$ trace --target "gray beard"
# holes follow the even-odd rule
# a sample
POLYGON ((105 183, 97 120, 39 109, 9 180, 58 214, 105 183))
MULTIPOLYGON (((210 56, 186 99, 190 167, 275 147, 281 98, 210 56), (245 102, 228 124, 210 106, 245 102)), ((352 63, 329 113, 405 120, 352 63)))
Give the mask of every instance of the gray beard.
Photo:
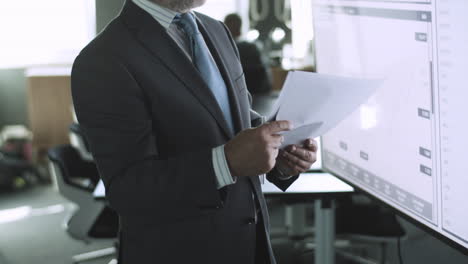
POLYGON ((182 13, 187 12, 194 8, 198 7, 204 4, 206 0, 151 0, 155 3, 175 11, 182 13))

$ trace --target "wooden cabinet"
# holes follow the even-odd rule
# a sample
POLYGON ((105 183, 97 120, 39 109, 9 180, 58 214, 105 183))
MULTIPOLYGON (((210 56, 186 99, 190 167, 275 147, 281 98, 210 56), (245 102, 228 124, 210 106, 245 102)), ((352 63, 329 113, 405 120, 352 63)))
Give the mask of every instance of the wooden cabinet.
POLYGON ((70 76, 67 70, 59 71, 40 71, 40 73, 33 71, 27 72, 28 88, 27 97, 28 95, 28 111, 30 128, 33 134, 33 147, 37 150, 44 150, 56 145, 69 143, 69 126, 73 121, 70 76))

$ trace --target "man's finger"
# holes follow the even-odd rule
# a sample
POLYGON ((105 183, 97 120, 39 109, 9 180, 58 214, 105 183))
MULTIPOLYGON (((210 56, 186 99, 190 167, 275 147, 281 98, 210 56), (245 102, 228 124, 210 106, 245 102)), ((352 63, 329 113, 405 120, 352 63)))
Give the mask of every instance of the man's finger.
POLYGON ((270 144, 269 142, 269 147, 275 148, 279 148, 284 140, 284 137, 281 135, 271 135, 271 139, 269 140, 270 144))
POLYGON ((283 158, 284 158, 291 164, 300 168, 304 171, 310 168, 311 164, 312 166, 311 162, 303 160, 295 155, 292 154, 286 151, 283 151, 282 154, 283 158))
POLYGON ((315 162, 316 158, 316 153, 308 149, 297 147, 296 147, 291 151, 290 152, 299 158, 305 161, 310 162, 315 162))
POLYGON ((284 150, 291 153, 295 151, 297 148, 297 146, 295 145, 288 145, 288 146, 284 148, 284 150))
POLYGON ((290 175, 296 175, 304 172, 308 169, 304 169, 299 166, 293 162, 289 160, 285 160, 286 164, 289 168, 290 172, 290 175))
POLYGON ((316 152, 318 150, 318 146, 317 142, 313 139, 307 139, 305 143, 305 147, 310 150, 314 152, 316 152))
POLYGON ((264 125, 266 129, 267 129, 269 134, 275 134, 284 131, 288 131, 292 129, 292 125, 290 121, 284 120, 280 120, 282 121, 273 121, 268 123, 264 125))
POLYGON ((285 148, 285 150, 301 159, 305 161, 312 162, 312 163, 315 162, 316 156, 315 151, 310 150, 305 148, 300 147, 296 145, 289 145, 289 146, 285 148))
POLYGON ((279 153, 279 149, 277 148, 273 150, 272 155, 274 160, 276 160, 277 157, 279 153))

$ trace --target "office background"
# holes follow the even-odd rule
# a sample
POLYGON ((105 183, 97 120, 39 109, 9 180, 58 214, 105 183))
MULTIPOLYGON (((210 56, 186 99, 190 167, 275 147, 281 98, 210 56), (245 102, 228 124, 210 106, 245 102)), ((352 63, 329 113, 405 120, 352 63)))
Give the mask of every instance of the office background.
MULTIPOLYGON (((7 223, 0 222, 0 264, 39 263, 66 263, 59 260, 81 252, 97 248, 102 248, 106 243, 95 243, 88 245, 73 240, 67 236, 62 226, 63 218, 71 204, 63 198, 50 187, 33 188, 17 193, 0 194, 0 215, 4 209, 15 208, 27 205, 36 208, 42 208, 50 205, 52 201, 63 206, 63 213, 55 214, 47 217, 47 223, 41 223, 41 218, 32 218, 22 221, 7 223)), ((431 264, 448 263, 455 264, 467 263, 467 257, 404 219, 397 217, 407 232, 407 239, 402 242, 402 253, 404 257, 405 263, 420 263, 431 264)), ((27 101, 27 80, 24 73, 24 69, 0 69, 0 127, 11 124, 17 124, 28 125, 27 101)), ((113 17, 117 15, 120 10, 124 0, 96 0, 96 32, 101 31, 113 17)), ((276 207, 271 216, 273 225, 281 226, 284 222, 283 209, 276 207)), ((391 244, 387 251, 387 263, 397 263, 396 244, 391 244)), ((372 255, 376 253, 374 248, 368 248, 365 254, 372 255)), ((85 263, 109 263, 104 259, 85 263)))

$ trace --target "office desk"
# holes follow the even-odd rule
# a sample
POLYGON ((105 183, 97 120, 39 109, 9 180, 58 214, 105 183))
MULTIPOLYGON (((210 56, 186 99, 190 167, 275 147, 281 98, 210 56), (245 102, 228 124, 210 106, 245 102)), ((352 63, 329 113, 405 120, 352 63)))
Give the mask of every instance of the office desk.
MULTIPOLYGON (((288 188, 287 192, 283 192, 270 182, 266 181, 262 186, 262 190, 265 195, 272 197, 278 196, 281 197, 286 197, 290 199, 310 199, 314 200, 318 197, 328 196, 326 195, 334 196, 349 193, 354 191, 354 188, 328 173, 304 173, 288 188)), ((101 199, 105 198, 105 187, 101 179, 93 192, 93 196, 97 199, 101 199)))
POLYGON ((308 172, 303 174, 284 192, 282 191, 273 184, 267 181, 262 185, 262 190, 265 195, 285 197, 309 199, 315 200, 314 198, 328 195, 333 196, 354 192, 354 188, 328 173, 316 172, 308 172))
POLYGON ((93 193, 94 198, 98 200, 105 199, 105 188, 104 184, 102 180, 100 180, 94 190, 93 193))
MULTIPOLYGON (((266 197, 278 197, 291 203, 298 202, 314 202, 315 210, 315 223, 316 227, 315 236, 316 247, 315 252, 315 263, 326 264, 333 264, 335 256, 334 250, 335 226, 335 211, 333 199, 338 196, 347 195, 355 191, 352 187, 330 174, 326 173, 303 173, 288 189, 285 193, 266 180, 262 187, 262 191, 266 197)), ((103 182, 100 180, 93 193, 94 199, 105 199, 105 188, 103 182)), ((300 220, 293 223, 296 230, 305 230, 305 222, 300 220)))
MULTIPOLYGON (((285 193, 269 182, 266 182, 261 186, 265 197, 279 197, 287 202, 294 203, 301 203, 314 202, 315 214, 315 263, 326 264, 334 264, 335 260, 334 239, 335 241, 335 216, 334 199, 340 196, 349 194, 355 191, 352 187, 330 174, 326 173, 303 173, 288 189, 285 193)), ((292 229, 300 232, 305 229, 305 215, 303 209, 301 217, 293 219, 292 224, 292 229)))

